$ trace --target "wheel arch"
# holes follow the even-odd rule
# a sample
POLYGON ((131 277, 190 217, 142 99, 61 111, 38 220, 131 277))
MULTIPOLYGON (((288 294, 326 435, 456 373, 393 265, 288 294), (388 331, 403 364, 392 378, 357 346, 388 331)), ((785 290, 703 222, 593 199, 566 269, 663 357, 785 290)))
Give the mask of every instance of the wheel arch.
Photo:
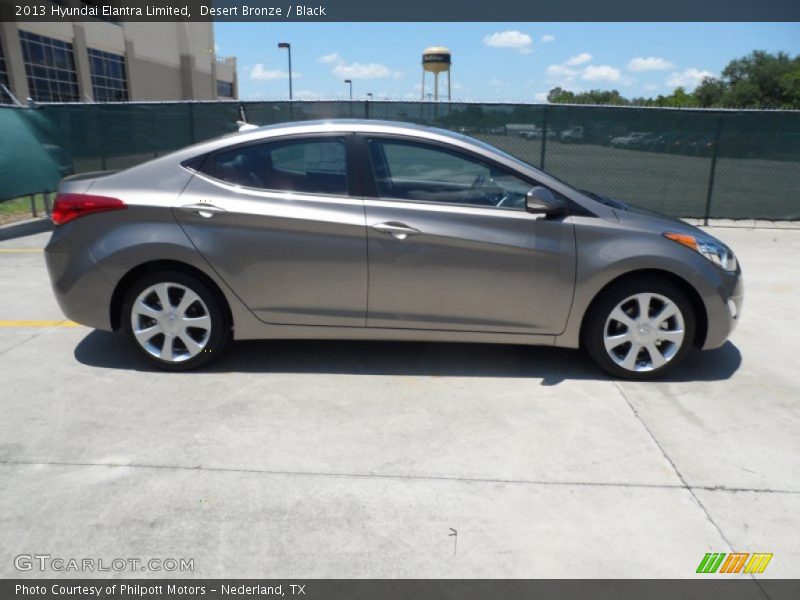
POLYGON ((706 307, 699 293, 687 280, 672 272, 661 269, 638 269, 620 275, 606 283, 595 295, 582 315, 579 338, 580 345, 584 346, 584 336, 588 318, 597 303, 609 289, 621 283, 635 279, 658 278, 670 282, 686 294, 692 306, 696 322, 696 327, 693 345, 700 348, 704 345, 708 330, 708 317, 706 307))
POLYGON ((147 274, 165 270, 179 271, 196 277, 211 289, 218 299, 228 326, 232 327, 234 322, 230 305, 224 293, 213 279, 196 267, 177 260, 152 260, 140 264, 127 271, 114 288, 109 308, 110 312, 109 317, 112 328, 115 332, 121 328, 122 310, 125 296, 133 284, 147 274))

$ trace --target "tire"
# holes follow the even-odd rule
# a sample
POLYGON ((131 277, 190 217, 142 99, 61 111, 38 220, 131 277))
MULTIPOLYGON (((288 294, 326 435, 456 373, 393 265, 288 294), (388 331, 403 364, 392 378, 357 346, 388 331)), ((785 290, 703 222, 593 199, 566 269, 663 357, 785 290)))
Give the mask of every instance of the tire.
POLYGON ((665 280, 646 278, 639 278, 620 282, 602 293, 593 304, 584 323, 583 344, 594 361, 605 371, 614 377, 631 380, 651 380, 662 376, 679 365, 690 349, 695 338, 696 320, 691 303, 686 295, 680 288, 665 280), (647 307, 647 318, 641 309, 647 307))
POLYGON ((221 353, 230 339, 230 325, 226 319, 223 302, 217 293, 195 276, 176 270, 166 270, 145 275, 130 287, 124 299, 121 317, 122 328, 127 338, 140 352, 150 364, 164 370, 183 371, 194 369, 209 363, 221 353), (165 298, 172 310, 163 311, 165 298))

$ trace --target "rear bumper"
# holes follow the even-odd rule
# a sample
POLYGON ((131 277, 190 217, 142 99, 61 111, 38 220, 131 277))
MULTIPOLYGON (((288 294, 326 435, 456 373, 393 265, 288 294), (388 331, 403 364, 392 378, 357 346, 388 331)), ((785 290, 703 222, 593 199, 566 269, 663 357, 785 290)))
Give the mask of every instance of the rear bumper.
POLYGON ((110 309, 113 290, 112 282, 100 268, 88 248, 84 246, 74 247, 67 243, 59 228, 56 228, 44 252, 47 267, 55 297, 62 311, 69 320, 97 329, 111 331, 110 309))
POLYGON ((743 302, 744 290, 741 270, 737 268, 736 273, 728 273, 719 270, 719 280, 713 292, 706 294, 703 299, 705 304, 708 321, 707 333, 703 349, 713 349, 722 346, 736 327, 740 318, 743 302))

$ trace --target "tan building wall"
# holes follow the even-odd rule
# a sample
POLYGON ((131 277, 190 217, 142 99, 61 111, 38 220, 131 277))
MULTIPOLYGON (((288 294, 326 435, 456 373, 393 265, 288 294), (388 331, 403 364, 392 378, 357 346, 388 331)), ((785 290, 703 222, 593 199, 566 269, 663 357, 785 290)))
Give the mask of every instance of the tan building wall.
POLYGON ((238 97, 236 58, 216 58, 212 23, 143 23, 135 22, 115 23, 96 20, 88 22, 20 23, 0 22, 0 38, 11 92, 23 103, 31 94, 19 34, 23 31, 72 44, 79 101, 94 101, 91 67, 88 48, 124 56, 128 100, 132 101, 197 100, 212 100, 218 98, 218 80, 230 84, 233 99, 238 97))

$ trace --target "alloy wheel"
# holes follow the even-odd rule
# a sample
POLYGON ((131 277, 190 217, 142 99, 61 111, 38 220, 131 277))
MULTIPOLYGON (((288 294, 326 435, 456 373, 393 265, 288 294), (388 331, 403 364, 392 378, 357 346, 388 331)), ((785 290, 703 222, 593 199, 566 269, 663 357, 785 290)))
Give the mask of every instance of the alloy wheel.
POLYGON ((138 295, 133 304, 130 315, 133 336, 141 347, 150 355, 163 361, 172 363, 185 361, 196 356, 205 349, 210 339, 212 320, 207 306, 198 294, 185 285, 172 282, 163 282, 149 286, 138 295))
POLYGON ((685 340, 685 328, 684 317, 677 304, 665 296, 654 293, 637 293, 626 298, 617 304, 607 318, 603 332, 603 342, 609 357, 619 366, 627 371, 644 372, 661 368, 671 361, 679 351, 685 340))

